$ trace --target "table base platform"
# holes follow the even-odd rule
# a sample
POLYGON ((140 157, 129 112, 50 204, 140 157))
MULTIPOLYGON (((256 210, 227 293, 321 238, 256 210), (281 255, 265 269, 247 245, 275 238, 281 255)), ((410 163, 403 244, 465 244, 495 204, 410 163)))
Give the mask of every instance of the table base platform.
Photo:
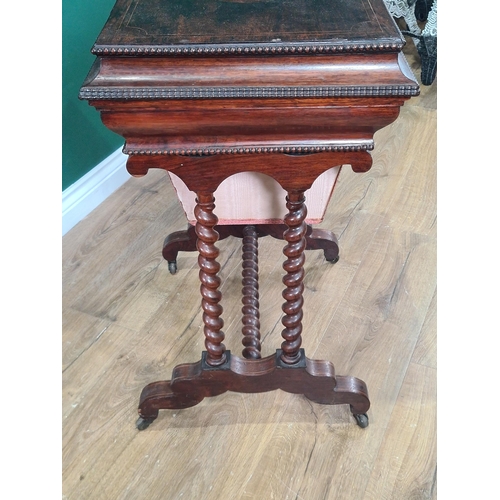
POLYGON ((201 261, 202 302, 206 352, 203 350, 200 362, 179 365, 174 368, 171 380, 150 383, 141 392, 139 407, 139 418, 136 425, 139 430, 147 428, 157 417, 160 409, 180 409, 192 407, 207 397, 213 397, 229 391, 245 393, 258 393, 280 389, 290 393, 301 394, 313 402, 330 405, 349 404, 359 427, 367 428, 370 403, 365 382, 350 376, 336 376, 333 364, 327 361, 312 360, 306 357, 304 349, 300 348, 302 331, 303 277, 304 251, 308 249, 323 249, 327 261, 337 261, 339 254, 337 239, 330 231, 315 229, 304 223, 303 197, 299 197, 298 203, 288 205, 291 211, 285 219, 286 224, 238 225, 213 225, 208 234, 203 223, 169 235, 165 241, 163 255, 169 263, 170 272, 175 273, 177 252, 199 250, 201 261), (283 265, 288 274, 282 279, 286 287, 282 294, 286 302, 282 308, 285 315, 282 319, 284 327, 282 348, 276 351, 276 355, 261 358, 258 280, 258 237, 269 235, 287 241, 283 252, 287 258, 283 265), (219 265, 215 259, 218 254, 215 242, 230 235, 242 238, 242 357, 234 356, 224 346, 223 322, 220 317, 222 309, 218 303, 221 297, 217 289, 220 281, 216 275, 219 265))
POLYGON ((183 409, 197 405, 206 397, 213 397, 229 391, 244 393, 259 393, 280 389, 286 392, 303 395, 308 399, 316 403, 330 405, 349 404, 353 415, 358 425, 363 428, 368 427, 368 417, 366 413, 370 406, 366 384, 362 380, 349 376, 336 376, 333 364, 327 361, 313 360, 306 357, 304 349, 300 349, 299 361, 291 365, 282 361, 283 352, 278 348, 276 354, 260 359, 244 359, 237 356, 232 356, 230 351, 225 351, 225 363, 216 367, 210 366, 206 361, 207 353, 203 351, 201 360, 194 363, 177 365, 174 369, 171 380, 154 382, 147 385, 141 393, 139 407, 139 418, 136 425, 139 430, 145 429, 157 418, 160 409, 183 409))

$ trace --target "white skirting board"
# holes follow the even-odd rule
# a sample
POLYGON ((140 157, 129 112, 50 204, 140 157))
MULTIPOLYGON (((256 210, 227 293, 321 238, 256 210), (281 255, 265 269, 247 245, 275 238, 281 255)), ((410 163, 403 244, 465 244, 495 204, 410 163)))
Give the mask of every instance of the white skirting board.
POLYGON ((85 217, 101 203, 111 194, 122 185, 131 177, 125 167, 128 156, 122 153, 122 148, 119 148, 90 171, 72 185, 62 192, 62 232, 63 236, 81 220, 85 217))

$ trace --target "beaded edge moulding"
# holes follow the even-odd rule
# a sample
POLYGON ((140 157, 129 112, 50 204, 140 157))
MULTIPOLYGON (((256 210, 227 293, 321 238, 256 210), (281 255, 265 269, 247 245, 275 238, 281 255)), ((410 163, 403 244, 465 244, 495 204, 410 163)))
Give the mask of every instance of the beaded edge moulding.
POLYGON ((370 44, 366 42, 360 43, 351 42, 345 43, 324 43, 319 44, 307 43, 283 44, 275 43, 243 44, 220 45, 216 44, 164 46, 145 46, 123 45, 116 46, 95 44, 92 49, 93 55, 157 55, 161 56, 170 55, 238 55, 273 54, 296 54, 350 52, 389 52, 400 51, 406 43, 402 40, 397 42, 389 40, 383 42, 379 40, 370 44))
POLYGON ((123 153, 131 156, 138 155, 154 156, 161 155, 195 156, 208 155, 254 154, 293 153, 345 152, 354 151, 370 151, 374 149, 373 140, 365 143, 342 145, 316 146, 272 146, 232 147, 214 147, 166 149, 142 149, 123 147, 123 153))
POLYGON ((419 94, 419 85, 395 85, 379 86, 306 87, 209 87, 205 88, 201 87, 191 88, 187 87, 137 88, 130 87, 126 88, 88 87, 81 90, 79 95, 81 99, 166 99, 191 99, 214 98, 290 98, 313 97, 339 97, 362 96, 415 96, 419 94))

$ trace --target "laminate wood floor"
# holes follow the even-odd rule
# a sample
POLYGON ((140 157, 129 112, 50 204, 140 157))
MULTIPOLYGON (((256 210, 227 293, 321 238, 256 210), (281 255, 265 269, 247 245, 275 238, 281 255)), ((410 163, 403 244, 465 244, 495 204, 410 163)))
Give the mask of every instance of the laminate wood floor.
MULTIPOLYGON (((178 274, 171 276, 161 254, 163 240, 169 233, 186 228, 186 220, 165 172, 153 171, 143 178, 130 180, 63 237, 63 297, 62 478, 63 498, 74 500, 170 499, 411 500, 436 499, 436 80, 431 87, 421 87, 421 95, 404 105, 396 122, 376 134, 373 169, 364 174, 356 174, 346 167, 342 171, 322 226, 338 235, 342 259, 335 266, 325 261, 321 251, 307 251, 303 346, 308 357, 333 361, 338 374, 358 376, 367 383, 371 401, 370 426, 359 429, 346 406, 323 406, 281 391, 258 394, 227 393, 185 410, 162 410, 158 419, 145 431, 135 429, 139 393, 148 382, 169 379, 175 364, 197 361, 204 350, 196 254, 180 253, 178 274)), ((281 342, 282 243, 269 237, 259 240, 260 294, 264 356, 272 354, 281 342)), ((235 351, 240 341, 240 240, 231 238, 219 242, 226 344, 235 351)), ((419 62, 410 41, 405 53, 415 73, 419 77, 419 62)))

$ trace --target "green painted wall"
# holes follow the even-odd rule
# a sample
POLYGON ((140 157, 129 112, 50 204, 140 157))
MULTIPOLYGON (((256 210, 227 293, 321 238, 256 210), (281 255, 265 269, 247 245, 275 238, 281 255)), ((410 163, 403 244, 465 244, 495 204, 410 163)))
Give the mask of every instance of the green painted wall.
POLYGON ((83 176, 123 144, 123 138, 108 130, 102 123, 98 112, 86 102, 78 100, 78 92, 95 58, 90 52, 116 0, 63 0, 62 5, 62 150, 62 189, 64 190, 83 176))

